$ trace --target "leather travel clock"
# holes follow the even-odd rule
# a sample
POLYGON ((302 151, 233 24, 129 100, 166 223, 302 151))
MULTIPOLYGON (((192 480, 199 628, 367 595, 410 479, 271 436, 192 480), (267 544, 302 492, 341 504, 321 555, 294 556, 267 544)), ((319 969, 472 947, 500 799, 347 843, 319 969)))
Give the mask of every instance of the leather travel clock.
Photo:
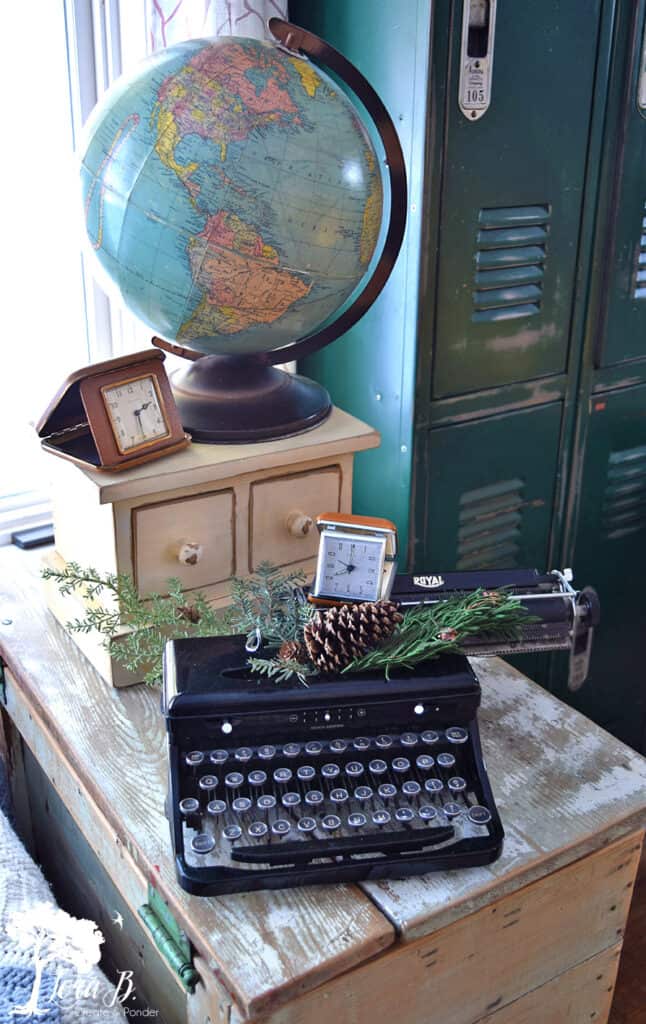
POLYGON ((316 576, 307 600, 318 605, 332 605, 348 603, 371 602, 388 598, 395 578, 397 559, 397 529, 391 521, 379 518, 337 513, 326 513, 318 516, 316 520, 320 535, 316 576))
POLYGON ((114 472, 178 451, 190 444, 190 437, 184 432, 163 363, 165 358, 163 352, 147 350, 92 365, 78 370, 66 379, 36 426, 43 449, 90 468, 114 472))

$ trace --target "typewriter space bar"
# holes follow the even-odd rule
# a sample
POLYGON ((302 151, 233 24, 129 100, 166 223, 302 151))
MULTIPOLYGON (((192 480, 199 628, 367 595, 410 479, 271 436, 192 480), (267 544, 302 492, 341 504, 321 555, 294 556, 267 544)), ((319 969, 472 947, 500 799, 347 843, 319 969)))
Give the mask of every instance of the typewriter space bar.
POLYGON ((327 857, 331 858, 356 854, 378 853, 391 854, 402 852, 411 852, 442 843, 454 838, 454 829, 450 827, 436 827, 394 832, 383 835, 368 835, 327 840, 307 840, 268 845, 266 844, 234 848, 231 852, 231 859, 236 862, 274 864, 272 865, 301 863, 327 857))

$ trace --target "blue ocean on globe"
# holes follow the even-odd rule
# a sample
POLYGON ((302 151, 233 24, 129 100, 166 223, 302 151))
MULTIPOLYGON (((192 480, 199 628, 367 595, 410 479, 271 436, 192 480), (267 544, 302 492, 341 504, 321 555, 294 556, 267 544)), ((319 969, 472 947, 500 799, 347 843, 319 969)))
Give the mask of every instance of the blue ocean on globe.
POLYGON ((118 82, 95 110, 88 126, 80 164, 87 241, 127 307, 161 336, 206 354, 237 354, 274 351, 309 335, 334 316, 367 276, 383 222, 383 188, 379 157, 350 100, 338 86, 308 60, 288 54, 271 42, 231 37, 212 40, 192 40, 170 47, 146 61, 132 77, 118 82))

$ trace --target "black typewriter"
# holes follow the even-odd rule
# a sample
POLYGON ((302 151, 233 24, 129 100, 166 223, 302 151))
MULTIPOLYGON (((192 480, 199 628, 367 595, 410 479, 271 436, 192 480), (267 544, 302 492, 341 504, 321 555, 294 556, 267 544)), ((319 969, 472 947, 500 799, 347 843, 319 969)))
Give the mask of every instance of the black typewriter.
POLYGON ((245 636, 169 641, 165 656, 163 704, 167 722, 170 766, 169 811, 179 884, 189 892, 205 895, 318 883, 396 877, 488 863, 499 857, 504 834, 484 766, 476 714, 480 699, 479 683, 466 658, 454 655, 428 664, 423 671, 391 678, 355 675, 339 680, 287 684, 254 677, 246 670, 245 636))
MULTIPOLYGON (((320 883, 397 877, 486 864, 500 856, 504 835, 482 756, 477 717, 481 688, 467 657, 452 654, 387 680, 377 673, 281 684, 250 674, 244 636, 170 641, 165 651, 163 705, 167 724, 170 774, 168 806, 179 883, 189 892, 204 895, 320 883)), ((599 616, 594 590, 574 591, 569 574, 513 570, 396 578, 391 597, 402 605, 445 600, 455 593, 503 586, 512 590, 535 618, 515 641, 484 636, 471 638, 469 652, 480 655, 569 648, 579 678, 587 669, 593 628, 599 616)))

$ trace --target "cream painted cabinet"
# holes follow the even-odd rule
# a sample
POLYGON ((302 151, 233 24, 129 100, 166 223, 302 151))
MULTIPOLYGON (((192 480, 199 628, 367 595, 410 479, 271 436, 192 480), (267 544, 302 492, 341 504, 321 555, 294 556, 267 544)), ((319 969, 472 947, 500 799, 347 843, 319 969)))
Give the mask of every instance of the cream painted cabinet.
MULTIPOLYGON (((115 475, 88 471, 61 459, 48 458, 54 511, 55 553, 47 559, 60 567, 69 560, 107 572, 131 573, 142 596, 165 592, 168 578, 178 577, 186 591, 199 590, 216 604, 227 604, 232 577, 252 574, 263 561, 311 573, 314 567, 318 541, 313 519, 319 513, 329 511, 351 512, 353 459, 355 452, 378 446, 380 437, 373 429, 336 408, 326 422, 308 433, 268 443, 232 446, 194 445, 172 456, 115 475)), ((74 634, 74 638, 102 675, 116 686, 137 682, 123 671, 103 648, 97 636, 74 634)), ((50 608, 62 624, 81 614, 78 595, 62 598, 51 581, 46 585, 50 608)))

